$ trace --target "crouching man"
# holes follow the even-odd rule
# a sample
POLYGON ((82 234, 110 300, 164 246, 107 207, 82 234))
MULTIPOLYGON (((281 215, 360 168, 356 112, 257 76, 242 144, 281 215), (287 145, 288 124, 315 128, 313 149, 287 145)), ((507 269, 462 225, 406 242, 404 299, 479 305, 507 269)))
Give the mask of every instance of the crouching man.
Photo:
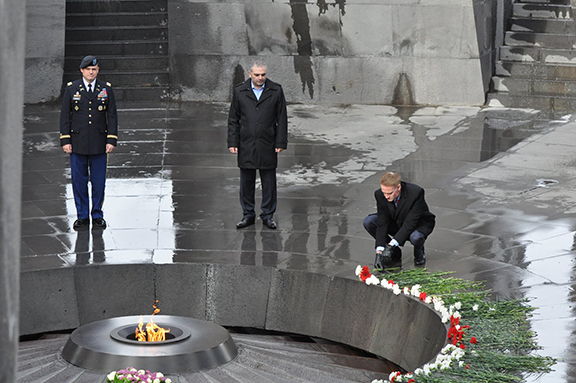
POLYGON ((401 248, 408 239, 414 247, 414 265, 419 266, 424 265, 426 261, 424 243, 435 227, 435 215, 431 213, 425 200, 424 189, 417 185, 401 181, 401 176, 394 172, 387 172, 380 178, 380 188, 374 192, 377 206, 377 214, 371 214, 364 219, 363 225, 368 232, 376 241, 376 255, 374 267, 378 269, 382 269, 391 264, 400 260, 402 256, 401 248))

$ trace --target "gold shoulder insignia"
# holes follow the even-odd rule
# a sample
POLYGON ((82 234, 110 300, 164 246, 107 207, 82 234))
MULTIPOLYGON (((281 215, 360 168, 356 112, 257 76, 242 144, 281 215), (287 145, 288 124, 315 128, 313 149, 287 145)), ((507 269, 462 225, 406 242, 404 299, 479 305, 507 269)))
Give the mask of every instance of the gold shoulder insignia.
POLYGON ((110 87, 113 85, 109 82, 106 82, 106 85, 110 87))
POLYGON ((67 86, 71 86, 73 83, 74 82, 69 82, 68 81, 67 86))

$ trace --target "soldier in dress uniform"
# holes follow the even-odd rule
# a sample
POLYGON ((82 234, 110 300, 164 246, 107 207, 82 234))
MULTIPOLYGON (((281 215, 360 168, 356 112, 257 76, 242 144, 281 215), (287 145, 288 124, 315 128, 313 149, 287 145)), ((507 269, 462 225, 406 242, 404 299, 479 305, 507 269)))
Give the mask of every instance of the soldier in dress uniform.
POLYGON ((117 144, 117 112, 114 94, 111 84, 96 79, 99 71, 98 59, 94 56, 87 56, 81 61, 80 68, 83 78, 67 84, 62 102, 60 124, 60 142, 64 152, 70 154, 71 173, 74 198, 77 212, 77 218, 73 225, 75 229, 88 226, 92 217, 93 226, 102 229, 106 228, 102 207, 104 199, 107 159, 107 155, 112 152, 117 144), (90 211, 88 187, 89 179, 92 187, 92 207, 90 211))

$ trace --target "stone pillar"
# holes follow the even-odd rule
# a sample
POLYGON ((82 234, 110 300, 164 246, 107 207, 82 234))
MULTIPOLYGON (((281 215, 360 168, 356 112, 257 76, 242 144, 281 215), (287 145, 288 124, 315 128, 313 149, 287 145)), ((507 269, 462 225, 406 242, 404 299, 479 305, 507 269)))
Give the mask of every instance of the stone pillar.
POLYGON ((2 337, 0 344, 0 382, 12 383, 16 381, 16 363, 19 334, 19 298, 21 195, 22 164, 23 104, 25 33, 25 0, 0 0, 0 86, 2 90, 2 102, 0 102, 0 270, 0 333, 2 337))

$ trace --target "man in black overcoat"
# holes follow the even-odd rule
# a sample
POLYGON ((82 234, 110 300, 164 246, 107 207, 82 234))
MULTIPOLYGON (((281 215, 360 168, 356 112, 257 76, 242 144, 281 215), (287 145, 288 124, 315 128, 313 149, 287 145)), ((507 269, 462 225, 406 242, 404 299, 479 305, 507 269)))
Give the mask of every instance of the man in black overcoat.
POLYGON ((431 213, 425 200, 424 191, 420 186, 410 183, 401 181, 401 176, 394 172, 387 172, 380 179, 381 188, 375 191, 375 196, 377 207, 377 213, 367 216, 363 223, 365 228, 376 240, 376 258, 374 267, 381 269, 401 259, 401 250, 398 246, 403 246, 408 239, 414 247, 414 264, 418 266, 425 264, 426 260, 424 245, 425 241, 434 229, 435 223, 435 215, 431 213))
POLYGON ((287 113, 285 97, 281 85, 266 78, 266 65, 260 61, 255 61, 248 72, 250 78, 234 87, 228 122, 228 136, 227 140, 229 151, 237 156, 238 167, 240 168, 240 201, 243 212, 243 219, 235 225, 240 229, 255 224, 255 192, 256 170, 259 170, 262 187, 261 218, 264 225, 270 229, 277 229, 273 217, 277 204, 276 170, 278 161, 278 153, 287 148, 287 113))
POLYGON ((104 200, 107 160, 107 155, 112 152, 117 144, 117 111, 113 89, 110 83, 106 83, 97 79, 99 71, 98 59, 94 56, 87 56, 81 61, 80 68, 83 78, 67 84, 63 98, 60 119, 60 143, 64 152, 70 155, 71 174, 74 198, 77 214, 73 227, 78 229, 89 225, 91 215, 94 227, 105 229, 107 224, 103 217, 102 205, 104 200), (90 210, 88 187, 89 180, 92 186, 92 207, 90 210))

